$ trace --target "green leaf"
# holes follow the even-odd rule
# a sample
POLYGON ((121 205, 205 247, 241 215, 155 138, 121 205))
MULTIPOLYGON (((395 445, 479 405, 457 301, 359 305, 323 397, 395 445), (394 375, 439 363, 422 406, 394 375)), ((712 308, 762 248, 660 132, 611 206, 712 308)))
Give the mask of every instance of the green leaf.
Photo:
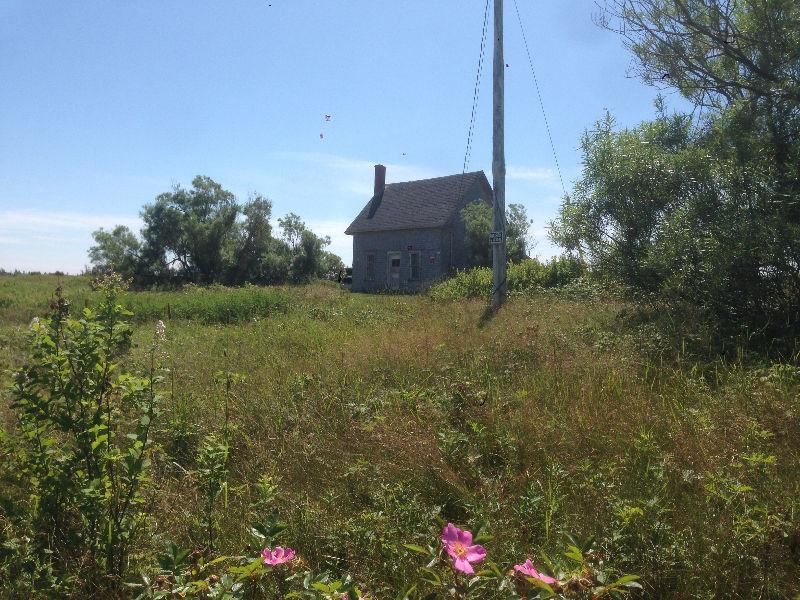
POLYGON ((641 578, 635 575, 626 575, 616 581, 613 585, 622 586, 637 581, 641 578))
POLYGON ((566 553, 565 551, 565 556, 577 562, 582 563, 584 559, 583 554, 579 548, 573 545, 569 545, 566 553))
POLYGON ((547 597, 555 597, 556 594, 551 586, 537 578, 529 577, 525 577, 525 580, 534 586, 550 594, 551 595, 547 597))
POLYGON ((433 570, 427 567, 420 570, 424 573, 423 580, 436 585, 441 585, 442 581, 438 574, 433 570))
POLYGON ((429 556, 430 554, 429 550, 421 546, 412 544, 402 544, 402 546, 411 551, 425 556, 429 556))
POLYGON ((395 600, 407 600, 416 589, 416 585, 412 585, 399 593, 395 598, 395 600))

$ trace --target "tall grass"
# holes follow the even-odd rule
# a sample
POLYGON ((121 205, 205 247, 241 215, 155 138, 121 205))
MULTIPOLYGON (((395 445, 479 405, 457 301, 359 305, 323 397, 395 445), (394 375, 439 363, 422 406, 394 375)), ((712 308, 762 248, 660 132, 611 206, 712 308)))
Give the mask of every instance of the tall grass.
MULTIPOLYGON (((151 291, 127 293, 122 300, 124 306, 133 313, 138 322, 156 320, 183 319, 194 320, 208 324, 216 323, 229 324, 267 317, 288 311, 292 298, 285 292, 286 288, 247 286, 240 288, 229 288, 221 286, 204 287, 188 285, 177 291, 151 291)), ((99 297, 91 290, 91 278, 51 275, 0 275, 0 320, 6 322, 27 323, 35 316, 47 313, 56 286, 61 286, 70 300, 73 313, 97 304, 99 297)))
POLYGON ((177 319, 195 320, 207 324, 216 323, 225 324, 240 323, 245 321, 268 317, 280 313, 286 312, 290 304, 290 298, 284 293, 275 289, 252 286, 241 288, 226 288, 218 285, 208 288, 193 286, 186 286, 179 292, 151 292, 129 293, 123 300, 123 304, 134 313, 135 317, 138 321, 177 319))
MULTIPOLYGON (((220 327, 199 317, 167 322, 168 379, 160 390, 165 396, 155 428, 153 482, 147 497, 150 520, 130 567, 146 572, 170 540, 185 548, 198 548, 197 520, 204 502, 194 484, 203 437, 229 427, 226 500, 218 503, 216 546, 221 554, 239 554, 248 542, 250 520, 263 516, 259 498, 265 481, 274 487, 274 500, 288 526, 285 540, 314 570, 353 575, 375 598, 392 597, 420 568, 402 544, 429 544, 442 518, 465 526, 485 523, 494 539, 485 545, 499 565, 562 549, 564 532, 597 537, 599 555, 608 566, 642 575, 643 598, 792 598, 800 592, 800 371, 796 357, 783 363, 701 360, 675 353, 648 328, 629 328, 616 317, 630 306, 620 300, 528 294, 515 297, 490 321, 483 321, 484 301, 429 302, 423 297, 372 296, 342 292, 329 285, 271 289, 289 300, 286 310, 220 327)), ((0 532, 27 498, 6 473, 0 481, 0 532)), ((146 371, 153 322, 138 325, 130 368, 146 371)), ((17 352, 26 343, 18 324, 0 321, 8 351, 17 352)), ((164 305, 155 294, 134 295, 141 310, 164 305)), ((38 294, 19 279, 21 296, 39 304, 38 294)), ((11 415, 0 408, 8 433, 13 432, 11 415)), ((256 292, 208 290, 209 296, 256 292)))

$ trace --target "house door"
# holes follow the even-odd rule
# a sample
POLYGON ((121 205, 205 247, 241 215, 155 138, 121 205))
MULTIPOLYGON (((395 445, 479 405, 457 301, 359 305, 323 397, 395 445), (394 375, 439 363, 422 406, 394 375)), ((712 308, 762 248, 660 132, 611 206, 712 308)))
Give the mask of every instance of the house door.
POLYGON ((388 266, 387 287, 391 290, 399 290, 400 284, 400 272, 401 252, 388 252, 388 266))

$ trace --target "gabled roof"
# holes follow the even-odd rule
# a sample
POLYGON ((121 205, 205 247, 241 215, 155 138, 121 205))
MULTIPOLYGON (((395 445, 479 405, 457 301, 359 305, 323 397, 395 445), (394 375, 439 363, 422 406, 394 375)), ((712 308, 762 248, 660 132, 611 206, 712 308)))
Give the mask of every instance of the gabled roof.
POLYGON ((383 194, 372 198, 346 230, 345 234, 410 229, 433 228, 442 227, 449 223, 462 204, 461 200, 477 180, 483 179, 487 188, 491 189, 483 171, 466 173, 422 180, 396 183, 386 185, 383 194))

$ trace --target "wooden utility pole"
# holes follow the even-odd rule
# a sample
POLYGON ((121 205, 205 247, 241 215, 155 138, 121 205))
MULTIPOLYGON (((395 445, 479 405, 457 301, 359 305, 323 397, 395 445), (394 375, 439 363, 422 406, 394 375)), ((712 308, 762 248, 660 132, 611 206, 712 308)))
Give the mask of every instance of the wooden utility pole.
POLYGON ((494 52, 493 75, 493 161, 492 165, 494 198, 493 207, 493 231, 490 237, 493 253, 493 280, 492 309, 496 311, 505 303, 507 286, 506 275, 507 253, 506 249, 505 188, 504 122, 504 74, 505 68, 503 46, 503 0, 494 0, 494 52))

